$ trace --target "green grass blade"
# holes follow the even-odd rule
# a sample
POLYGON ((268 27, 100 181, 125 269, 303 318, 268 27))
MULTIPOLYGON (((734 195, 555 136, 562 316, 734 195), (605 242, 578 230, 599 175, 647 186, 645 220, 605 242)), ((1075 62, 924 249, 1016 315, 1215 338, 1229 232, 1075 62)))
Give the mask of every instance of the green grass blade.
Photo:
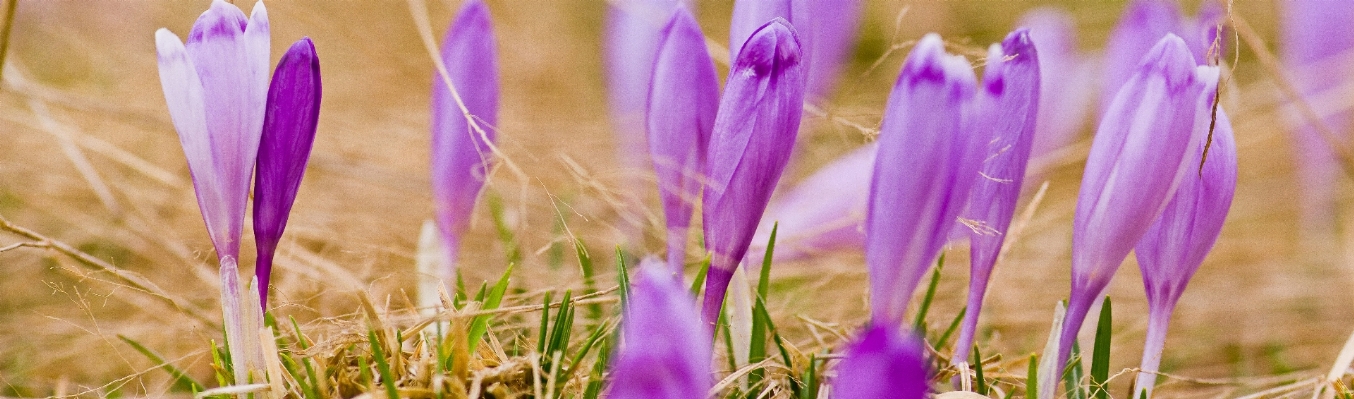
POLYGON ((926 334, 925 325, 925 320, 930 307, 933 301, 945 260, 945 255, 941 254, 937 261, 937 265, 933 271, 928 288, 919 309, 914 322, 914 330, 924 339, 926 334))
POLYGON ((553 327, 547 340, 548 341, 544 351, 540 353, 547 359, 556 351, 564 351, 567 345, 568 333, 572 326, 571 322, 573 310, 572 295, 571 291, 566 291, 555 319, 553 327))
POLYGON ((700 291, 703 286, 708 274, 711 260, 709 255, 707 254, 700 263, 700 266, 696 276, 690 288, 690 291, 693 296, 699 298, 700 291))
POLYGON ((574 355, 569 364, 569 368, 565 372, 556 378, 560 381, 567 381, 576 372, 578 367, 582 365, 582 360, 588 355, 598 342, 604 339, 608 335, 606 334, 611 328, 613 324, 607 323, 602 323, 593 331, 574 355))
POLYGON ((807 370, 802 378, 804 382, 804 389, 801 390, 799 397, 801 399, 816 399, 820 386, 817 373, 817 361, 815 354, 811 354, 810 357, 807 370))
POLYGON ((219 386, 228 386, 233 379, 233 372, 231 365, 227 348, 218 346, 215 340, 211 340, 211 351, 213 362, 213 367, 216 372, 216 379, 219 386))
POLYGON ((375 331, 369 331, 369 340, 378 371, 380 374, 388 399, 400 399, 396 385, 397 383, 385 355, 384 350, 376 335, 375 331))
MULTIPOLYGON (((499 280, 488 294, 488 296, 483 298, 483 302, 482 310, 488 310, 497 309, 500 305, 508 287, 513 268, 511 263, 499 280)), ((487 331, 492 315, 481 315, 475 317, 471 322, 468 336, 469 342, 469 352, 474 353, 479 342, 487 331)))
MULTIPOLYGON (((318 386, 320 381, 317 377, 314 368, 313 363, 309 357, 305 357, 301 359, 302 366, 305 368, 307 378, 309 379, 308 390, 304 391, 306 399, 319 399, 321 398, 318 386)), ((297 338, 297 344, 303 351, 309 349, 310 345, 309 341, 304 336, 298 323, 294 317, 289 317, 297 338)))
POLYGON ((537 344, 537 353, 544 354, 549 332, 549 320, 550 308, 553 291, 547 291, 544 296, 543 306, 541 318, 540 327, 537 344))
POLYGON ((491 192, 485 196, 487 200, 495 227, 497 231, 499 239, 507 251, 506 256, 508 264, 520 264, 522 259, 522 252, 518 243, 512 230, 507 224, 504 214, 504 208, 501 197, 491 192))
POLYGON ((769 290, 769 280, 770 268, 772 261, 778 229, 778 221, 773 226, 764 256, 760 273, 757 290, 757 295, 762 298, 766 298, 769 290))
POLYGON ((129 345, 156 364, 173 378, 173 384, 172 386, 175 391, 188 392, 199 392, 205 389, 203 385, 190 377, 187 373, 168 362, 161 356, 147 347, 136 341, 124 335, 118 334, 117 337, 129 345))
POLYGON ((1111 300, 1107 295, 1102 306, 1097 327, 1090 375, 1091 379, 1091 391, 1096 399, 1110 399, 1106 385, 1108 381, 1112 323, 1111 300))
POLYGON ((628 304, 630 289, 630 282, 624 254, 621 247, 617 245, 616 249, 617 269, 618 296, 620 297, 621 309, 624 309, 628 304))
POLYGON ((1084 388, 1080 383, 1083 376, 1082 360, 1081 351, 1078 344, 1074 341, 1070 363, 1064 373, 1064 382, 1068 399, 1087 399, 1084 388))
POLYGON ((946 330, 937 341, 934 342, 934 348, 943 348, 946 344, 948 340, 957 329, 966 314, 967 308, 965 305, 952 321, 946 330))
POLYGON ((602 340, 598 349, 598 353, 591 372, 590 377, 582 399, 598 399, 602 390, 604 381, 603 375, 609 364, 609 357, 611 353, 610 344, 611 340, 602 340))
MULTIPOLYGON (((593 262, 582 240, 575 237, 573 241, 584 280, 586 290, 585 294, 591 294, 597 292, 595 276, 595 270, 593 262)), ((601 304, 597 303, 587 305, 587 318, 595 325, 601 320, 602 314, 601 304)))
POLYGON ((1033 399, 1038 398, 1038 355, 1031 355, 1025 383, 1026 398, 1033 399))
POLYGON ((973 357, 974 355, 973 366, 975 371, 976 389, 976 393, 985 396, 989 394, 988 386, 984 377, 982 358, 978 345, 973 345, 973 357))

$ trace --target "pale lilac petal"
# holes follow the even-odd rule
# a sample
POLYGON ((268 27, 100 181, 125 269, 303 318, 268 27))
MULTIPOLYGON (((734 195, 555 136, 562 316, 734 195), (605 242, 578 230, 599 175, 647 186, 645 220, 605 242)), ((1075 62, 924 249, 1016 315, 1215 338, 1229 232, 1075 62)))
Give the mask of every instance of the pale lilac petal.
POLYGON ((774 189, 788 161, 801 120, 805 81, 801 50, 794 28, 782 19, 775 19, 753 34, 733 64, 719 109, 710 143, 707 168, 708 181, 703 194, 703 225, 707 247, 712 253, 702 316, 705 322, 712 323, 717 317, 725 291, 734 269, 743 257, 774 189))
POLYGON ((317 126, 322 92, 319 60, 310 38, 303 38, 292 45, 280 60, 269 87, 267 108, 259 151, 254 196, 253 221, 258 259, 255 272, 259 284, 260 305, 266 307, 273 255, 284 230, 309 158, 317 126))
MULTIPOLYGON (((1211 145, 1202 140, 1189 154, 1190 173, 1186 174, 1173 198, 1136 246, 1135 253, 1142 272, 1149 308, 1149 332, 1141 369, 1155 371, 1159 365, 1164 344, 1166 327, 1176 303, 1189 281, 1219 237, 1235 192, 1237 177, 1237 161, 1236 146, 1230 122, 1223 111, 1219 108, 1211 145), (1201 173, 1195 172, 1207 147, 1207 158, 1203 160, 1201 173)), ((1138 379, 1138 392, 1145 392, 1149 398, 1156 378, 1156 374, 1140 373, 1138 379)))
POLYGON ((869 144, 850 152, 825 166, 772 200, 753 238, 748 257, 754 261, 745 264, 758 264, 764 252, 773 227, 777 225, 777 240, 773 257, 775 261, 788 261, 832 251, 864 247, 865 238, 863 229, 872 172, 878 148, 876 144, 869 144))
POLYGON ((928 391, 929 373, 922 342, 914 336, 905 336, 895 328, 874 322, 847 349, 844 357, 836 368, 836 377, 832 381, 833 399, 875 399, 880 398, 923 399, 928 391))
POLYGON ((648 259, 640 265, 640 275, 630 293, 621 327, 621 342, 612 358, 607 397, 614 399, 703 399, 712 386, 711 369, 712 344, 710 335, 701 327, 694 301, 686 289, 671 277, 662 263, 655 259, 648 259))
POLYGON ((1020 195, 1035 132, 1040 92, 1040 56, 1026 29, 1011 32, 1000 45, 993 45, 989 51, 980 94, 982 111, 988 114, 982 121, 987 124, 977 130, 987 137, 981 171, 970 194, 966 218, 980 224, 979 228, 969 229, 971 268, 967 311, 952 361, 961 362, 967 359, 975 334, 989 278, 997 261, 1020 195))
POLYGON ((977 155, 978 135, 969 134, 974 112, 975 78, 971 65, 961 56, 947 55, 939 35, 928 34, 917 45, 909 56, 887 102, 879 138, 879 148, 872 179, 866 224, 866 260, 870 273, 872 318, 877 323, 900 323, 913 291, 944 245, 973 184, 981 157, 977 155))
POLYGON ((800 32, 803 44, 808 50, 808 92, 811 97, 825 98, 831 95, 843 63, 851 54, 858 32, 863 9, 863 2, 859 0, 793 0, 792 21, 800 32))
POLYGON ((1101 115, 1106 111, 1122 85, 1134 74, 1141 59, 1162 37, 1169 33, 1179 34, 1182 30, 1183 22, 1179 8, 1174 0, 1133 0, 1127 7, 1120 22, 1111 33, 1105 49, 1103 81, 1101 91, 1101 115))
POLYGON ((618 144, 617 154, 621 164, 628 169, 638 170, 648 166, 644 156, 648 148, 646 143, 644 113, 649 92, 653 67, 663 30, 677 6, 686 1, 674 0, 609 0, 605 28, 604 56, 610 113, 618 144))
POLYGON ((174 34, 163 28, 156 32, 157 48, 160 79, 172 121, 177 132, 188 163, 199 207, 211 239, 220 256, 227 255, 231 240, 238 240, 238 236, 232 237, 226 234, 230 219, 225 208, 214 163, 216 157, 208 134, 205 98, 202 85, 196 69, 183 44, 174 34))
MULTIPOLYGON (((735 60, 748 38, 764 25, 776 18, 780 18, 789 22, 796 22, 792 17, 792 0, 735 0, 731 17, 729 42, 730 60, 735 60)), ((799 34, 799 45, 801 49, 810 49, 807 40, 807 34, 799 34)), ((796 25, 797 33, 802 31, 802 28, 796 25)), ((807 59, 808 51, 801 51, 807 59)), ((805 69, 809 68, 806 63, 805 69)))
MULTIPOLYGON (((1018 25, 1028 28, 1035 47, 1039 49, 1040 93, 1038 110, 1039 114, 1031 157, 1036 158, 1068 145, 1075 141, 1081 134, 1090 110, 1094 92, 1094 68, 1087 55, 1078 50, 1076 44, 1076 26, 1071 15, 1061 10, 1050 8, 1040 8, 1028 12, 1018 25)), ((1037 183, 1030 180, 1027 184, 1037 183)))
POLYGON ((1145 54, 1138 70, 1123 86, 1112 102, 1099 127, 1086 164, 1074 217, 1072 259, 1072 291, 1061 336, 1059 364, 1065 364, 1074 340, 1091 305, 1101 294, 1124 259, 1162 211, 1186 174, 1198 167, 1187 164, 1188 154, 1202 139, 1211 120, 1210 105, 1216 90, 1218 67, 1196 66, 1185 42, 1171 33, 1145 54))
POLYGON ((682 271, 687 231, 692 215, 694 202, 699 198, 701 186, 700 177, 705 164, 705 156, 719 103, 719 80, 705 45, 705 38, 694 18, 683 6, 675 14, 665 30, 665 38, 659 49, 646 113, 650 150, 660 190, 668 232, 669 266, 678 274, 682 271))
MULTIPOLYGON (((432 136, 431 159, 431 177, 436 215, 448 255, 450 267, 454 269, 461 236, 469 225, 469 220, 486 178, 492 154, 488 144, 494 141, 499 99, 498 69, 494 35, 487 6, 480 0, 471 0, 464 5, 446 35, 441 51, 448 75, 460 98, 459 104, 440 73, 434 72, 431 100, 431 124, 432 136), (475 123, 471 124, 463 110, 462 103, 475 123)), ((444 277, 452 276, 454 271, 449 269, 444 277)))

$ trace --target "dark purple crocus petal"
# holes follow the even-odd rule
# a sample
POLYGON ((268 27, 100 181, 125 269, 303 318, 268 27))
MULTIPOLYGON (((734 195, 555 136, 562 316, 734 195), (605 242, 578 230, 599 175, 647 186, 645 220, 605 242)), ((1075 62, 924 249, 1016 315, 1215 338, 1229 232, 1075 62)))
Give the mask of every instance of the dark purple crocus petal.
POLYGON ((808 95, 817 98, 825 98, 831 95, 843 62, 850 56, 858 32, 863 3, 859 0, 793 0, 792 21, 799 30, 804 47, 808 49, 808 95))
POLYGON ((701 327, 693 299, 685 288, 669 276, 665 267, 657 259, 648 259, 639 266, 641 275, 630 292, 626 306, 620 332, 622 340, 612 359, 607 397, 615 399, 697 399, 707 397, 707 391, 712 387, 711 368, 712 343, 710 335, 701 327))
POLYGON ((928 373, 922 343, 913 336, 905 336, 894 328, 874 322, 848 348, 845 356, 836 368, 836 377, 832 381, 833 399, 873 399, 880 398, 923 399, 928 390, 928 373))
MULTIPOLYGON (((1133 0, 1127 7, 1119 23, 1111 33, 1105 48, 1103 81, 1101 89, 1101 114, 1103 115, 1123 84, 1134 74, 1143 55, 1168 33, 1180 34, 1184 25, 1180 10, 1175 0, 1133 0)), ((1191 34, 1183 37, 1193 37, 1191 34)))
MULTIPOLYGON (((1308 105, 1314 106, 1322 117, 1321 124, 1335 134, 1348 133, 1353 115, 1347 110, 1337 112, 1333 110, 1321 111, 1319 98, 1344 98, 1344 94, 1335 89, 1346 86, 1354 74, 1348 53, 1354 49, 1354 36, 1349 33, 1350 26, 1354 26, 1354 8, 1342 0, 1294 0, 1281 2, 1281 37, 1280 56, 1293 84, 1308 105)), ((1336 231, 1337 196, 1341 177, 1336 154, 1322 137, 1321 131, 1304 117, 1295 116, 1292 129, 1296 143, 1293 154, 1298 161, 1298 179, 1302 185, 1300 224, 1305 234, 1329 235, 1336 231)))
MULTIPOLYGON (((1030 158, 1037 158, 1072 143, 1081 133, 1093 101, 1094 69, 1087 56, 1077 49, 1075 24, 1071 15, 1059 9, 1039 8, 1025 14, 1018 26, 1029 27, 1031 40, 1039 51, 1040 90, 1038 110, 1039 115, 1030 158)), ((1038 179, 1030 179, 1027 183, 1038 184, 1038 179)))
POLYGON ((963 57, 946 54, 940 36, 929 34, 920 40, 907 59, 887 103, 878 141, 879 148, 873 173, 866 222, 866 261, 870 275, 872 317, 875 323, 895 325, 901 321, 912 292, 945 243, 977 175, 980 139, 969 129, 977 117, 973 103, 976 85, 971 65, 963 57))
POLYGON ((1000 252, 1020 194, 1035 132, 1040 91, 1039 56, 1027 30, 1021 29, 1009 34, 1000 46, 994 45, 989 49, 980 98, 987 126, 977 126, 979 133, 988 137, 980 172, 970 193, 966 218, 981 223, 981 228, 970 229, 971 268, 967 311, 952 361, 959 363, 968 359, 989 278, 1000 252))
POLYGON ((1188 153, 1202 141, 1211 120, 1210 105, 1215 94, 1219 71, 1217 67, 1196 66, 1184 41, 1171 33, 1144 55, 1138 70, 1120 89, 1101 122, 1087 160, 1074 216, 1072 256, 1071 294, 1060 336, 1058 366, 1065 365, 1072 345, 1091 305, 1101 295, 1122 262, 1166 206, 1186 174, 1197 170, 1197 164, 1190 165, 1188 153))
POLYGON ((303 38, 292 45, 281 59, 274 73, 268 94, 268 102, 259 152, 255 186, 253 216, 257 253, 256 276, 260 284, 261 305, 266 307, 271 267, 276 247, 283 233, 310 155, 319 116, 321 97, 321 79, 319 62, 312 40, 303 38))
POLYGON ((719 82, 714 66, 705 45, 705 38, 696 21, 684 7, 679 7, 665 30, 665 38, 659 47, 646 114, 650 150, 660 190, 660 199, 663 205, 668 237, 668 263, 672 271, 680 276, 683 269, 687 231, 691 220, 693 204, 700 195, 700 176, 705 166, 705 157, 719 102, 719 82))
POLYGON ((239 8, 220 0, 216 0, 195 22, 186 45, 172 33, 162 28, 155 33, 161 83, 173 123, 177 131, 188 162, 199 206, 218 257, 238 259, 239 246, 250 181, 255 163, 262 127, 268 88, 269 50, 269 33, 266 9, 259 1, 248 19, 239 8))
POLYGON ((461 236, 467 227, 476 201, 483 186, 492 156, 489 144, 494 140, 499 98, 497 60, 494 35, 487 6, 480 0, 471 0, 465 4, 446 35, 441 51, 448 75, 460 99, 459 103, 440 73, 434 73, 431 100, 432 121, 431 176, 437 221, 448 252, 447 277, 453 275, 461 236))
MULTIPOLYGON (((1236 146, 1230 122, 1223 111, 1219 108, 1211 145, 1207 145, 1207 157, 1203 162, 1202 173, 1187 173, 1171 201, 1136 246, 1135 253, 1141 269, 1149 305, 1149 321, 1144 355, 1140 369, 1148 371, 1157 371, 1160 362, 1170 316, 1183 290, 1218 238, 1231 205, 1237 181, 1237 161, 1236 146)), ((1140 373, 1137 380, 1137 398, 1144 392, 1150 397, 1157 374, 1140 373)), ((1190 154, 1188 165, 1199 165, 1207 143, 1202 141, 1190 154)))
POLYGON ((727 286, 738 263, 744 256, 761 217, 790 156, 801 119, 805 80, 799 42, 793 27, 782 18, 766 24, 752 35, 732 66, 715 122, 707 160, 707 185, 703 193, 703 227, 706 244, 712 255, 706 286, 702 315, 704 323, 713 323, 717 318, 727 286))
POLYGON ((648 166, 644 156, 647 150, 644 115, 646 102, 649 94, 654 62, 662 36, 662 32, 677 6, 686 1, 674 0, 618 0, 609 2, 605 26, 605 37, 604 56, 610 112, 618 143, 618 156, 625 169, 639 170, 648 166))
MULTIPOLYGON (((774 19, 781 18, 789 23, 795 21, 792 17, 792 11, 793 5, 791 0, 736 0, 733 7, 730 26, 730 35, 729 42, 730 60, 736 60, 741 50, 750 37, 763 26, 774 19)), ((808 52, 803 50, 809 48, 806 35, 798 35, 802 28, 797 27, 796 31, 802 58, 807 58, 808 52)), ((806 62, 804 69, 808 67, 806 62)))
POLYGON ((757 265, 766 248, 773 226, 778 231, 773 258, 777 262, 799 259, 825 252, 848 249, 859 249, 864 247, 865 238, 863 229, 871 176, 878 148, 876 144, 868 144, 844 155, 820 169, 771 201, 752 240, 748 256, 755 261, 746 264, 757 265))

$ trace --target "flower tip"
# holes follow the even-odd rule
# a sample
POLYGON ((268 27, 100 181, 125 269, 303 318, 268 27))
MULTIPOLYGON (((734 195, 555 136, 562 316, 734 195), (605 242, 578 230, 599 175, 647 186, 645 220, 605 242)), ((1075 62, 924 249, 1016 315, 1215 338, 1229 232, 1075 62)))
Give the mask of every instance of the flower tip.
POLYGON ((1008 34, 1001 44, 1001 48, 1006 55, 1014 56, 1010 62, 1027 62, 1032 58, 1021 55, 1036 52, 1036 47, 1030 35, 1030 28, 1022 27, 1008 34))
POLYGON ((971 66, 964 57, 957 55, 950 55, 945 52, 944 44, 940 36, 934 33, 929 33, 919 41, 905 63, 898 83, 913 85, 921 81, 942 82, 957 80, 966 87, 974 86, 976 79, 971 66))
POLYGON ((1176 88, 1188 85, 1194 75, 1196 64, 1188 47, 1183 39, 1171 32, 1162 37, 1143 58, 1139 68, 1148 71, 1152 71, 1162 74, 1166 80, 1169 87, 1176 88))
POLYGON ((799 36, 791 23, 780 17, 776 17, 755 31, 745 43, 739 53, 737 63, 751 67, 760 74, 775 64, 792 65, 800 63, 802 51, 799 36))
POLYGON ((161 60, 183 55, 185 50, 184 45, 180 38, 166 28, 161 28, 156 31, 155 35, 157 51, 157 54, 161 60))

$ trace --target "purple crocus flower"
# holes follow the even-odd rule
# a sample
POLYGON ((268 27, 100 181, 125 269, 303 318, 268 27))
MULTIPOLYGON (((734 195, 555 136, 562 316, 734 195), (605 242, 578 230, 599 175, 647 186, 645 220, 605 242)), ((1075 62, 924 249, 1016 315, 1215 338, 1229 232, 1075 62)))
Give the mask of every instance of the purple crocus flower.
POLYGON ((694 300, 685 288, 669 276, 661 262, 655 259, 648 259, 640 265, 641 274, 630 293, 620 331, 622 341, 612 358, 607 397, 615 399, 704 399, 713 384, 711 377, 711 359, 712 343, 710 335, 699 326, 694 300))
POLYGON ((915 336, 906 336, 895 328, 884 324, 872 323, 855 342, 850 344, 843 359, 836 368, 836 378, 832 379, 833 397, 841 399, 869 399, 882 398, 923 399, 928 389, 928 372, 922 344, 915 336))
POLYGON ((816 98, 825 98, 831 95, 841 68, 842 63, 850 54, 857 35, 863 2, 859 0, 793 0, 792 21, 800 31, 809 61, 807 87, 809 95, 816 98))
MULTIPOLYGON (((1118 24, 1111 32, 1105 49, 1103 83, 1101 90, 1101 115, 1105 113, 1122 85, 1137 71, 1138 62, 1147 51, 1152 48, 1166 34, 1180 35, 1184 24, 1180 9, 1174 0, 1133 0, 1126 8, 1118 24)), ((1182 35, 1188 39, 1192 35, 1182 35)))
POLYGON ((318 58, 312 40, 304 38, 293 44, 283 56, 275 70, 269 90, 257 167, 253 218, 257 252, 256 277, 258 281, 261 304, 265 310, 273 256, 286 224, 308 161, 317 126, 321 99, 321 78, 318 58))
POLYGON ((664 31, 664 39, 659 48, 646 112, 650 151, 654 163, 666 220, 668 245, 668 264, 673 273, 680 277, 683 267, 686 239, 695 201, 700 195, 700 174, 705 164, 705 156, 719 103, 719 82, 713 63, 706 49, 704 36, 694 18, 685 7, 680 7, 664 31))
MULTIPOLYGON (((1196 66, 1184 41, 1171 33, 1144 55, 1137 72, 1129 78, 1111 103, 1100 125, 1087 160, 1074 217, 1073 233, 1071 294, 1060 336, 1058 366, 1065 365, 1078 332, 1093 302, 1100 297, 1113 275, 1132 248, 1162 212, 1186 174, 1197 170, 1197 164, 1190 165, 1188 153, 1198 148, 1211 122, 1210 105, 1215 94, 1219 71, 1217 67, 1196 66)), ((1051 392, 1057 379, 1050 377, 1040 391, 1051 392)))
POLYGON ((970 193, 966 217, 983 225, 970 231, 971 268, 967 311, 952 360, 956 363, 967 360, 974 337, 988 281, 999 255, 1020 194, 1036 128, 1040 90, 1040 59, 1027 29, 1021 29, 1009 34, 1000 46, 994 45, 989 49, 980 97, 985 126, 977 126, 978 133, 989 137, 981 170, 970 193))
POLYGON ((640 170, 648 166, 643 156, 648 148, 645 135, 645 105, 649 95, 653 69, 663 30, 678 5, 687 2, 680 0, 618 0, 609 2, 605 25, 604 59, 607 75, 608 99, 613 128, 616 132, 618 145, 617 155, 623 167, 632 170, 640 170))
MULTIPOLYGON (((1207 147, 1207 158, 1203 160, 1201 173, 1187 173, 1169 204, 1136 246, 1135 253, 1141 269, 1149 305, 1149 319, 1145 349, 1140 369, 1146 371, 1156 371, 1160 363, 1170 317, 1180 296, 1189 281, 1217 240, 1229 210, 1235 190, 1237 177, 1237 163, 1236 146, 1230 123, 1224 112, 1219 108, 1211 144, 1202 141, 1190 154, 1190 161, 1185 165, 1200 165, 1200 159, 1207 147)), ((1149 398, 1157 374, 1140 373, 1137 380, 1135 398, 1142 397, 1144 391, 1149 398)))
POLYGON ((793 27, 781 19, 775 19, 756 31, 747 42, 732 66, 715 122, 706 169, 708 178, 703 196, 703 226, 706 243, 712 255, 702 313, 703 322, 712 324, 717 319, 725 292, 737 264, 745 255, 757 225, 789 158, 801 119, 805 80, 799 42, 793 27))
POLYGON ((977 175, 979 139, 969 133, 974 114, 975 77, 971 66, 963 57, 946 54, 940 36, 929 33, 919 41, 905 63, 887 103, 878 141, 879 148, 873 173, 866 222, 866 262, 870 272, 871 306, 874 323, 895 325, 901 322, 912 292, 945 243, 977 175))
MULTIPOLYGON (((850 152, 828 164, 772 200, 753 237, 748 256, 755 260, 764 252, 774 226, 778 232, 773 257, 774 261, 785 261, 798 259, 824 252, 853 248, 863 248, 865 240, 863 226, 867 205, 871 174, 878 148, 877 144, 868 144, 850 152)), ((745 264, 759 264, 754 261, 745 264)))
POLYGON ((1026 13, 1020 20, 1019 26, 1028 27, 1030 37, 1039 53, 1040 90, 1037 127, 1030 158, 1037 158, 1067 145, 1074 141, 1081 132, 1091 107, 1094 83, 1093 66, 1088 57, 1077 49, 1075 34, 1076 30, 1072 16, 1064 11, 1052 8, 1039 8, 1026 13))
MULTIPOLYGON (((730 60, 736 60, 746 41, 765 24, 777 18, 781 18, 789 23, 796 20, 792 17, 793 7, 792 0, 735 0, 731 17, 729 42, 730 60)), ((796 31, 802 57, 807 58, 810 47, 807 42, 806 34, 799 34, 804 27, 797 27, 796 31)), ((809 68, 806 62, 804 69, 809 68)))
POLYGON ((475 203, 484 184, 492 157, 490 144, 494 141, 498 107, 498 73, 494 34, 487 6, 481 0, 471 0, 464 5, 446 35, 441 51, 448 75, 444 78, 440 73, 434 73, 431 100, 432 147, 431 152, 431 177, 437 221, 448 255, 449 266, 445 269, 444 282, 453 277, 461 236, 467 228, 475 203), (445 78, 449 78, 454 90, 448 87, 445 78))
MULTIPOLYGON (((1293 0, 1281 2, 1281 41, 1280 56, 1297 90, 1307 104, 1315 107, 1324 127, 1346 141, 1353 114, 1349 111, 1321 110, 1319 98, 1344 98, 1344 94, 1332 89, 1348 85, 1352 70, 1348 55, 1354 48, 1354 36, 1349 33, 1350 26, 1354 26, 1354 7, 1341 0, 1293 0)), ((1292 128, 1295 140, 1294 153, 1298 161, 1297 170, 1302 186, 1300 223, 1305 234, 1330 235, 1336 230, 1337 195, 1339 191, 1340 172, 1337 155, 1323 138, 1320 130, 1304 117, 1294 117, 1295 123, 1292 128)))

